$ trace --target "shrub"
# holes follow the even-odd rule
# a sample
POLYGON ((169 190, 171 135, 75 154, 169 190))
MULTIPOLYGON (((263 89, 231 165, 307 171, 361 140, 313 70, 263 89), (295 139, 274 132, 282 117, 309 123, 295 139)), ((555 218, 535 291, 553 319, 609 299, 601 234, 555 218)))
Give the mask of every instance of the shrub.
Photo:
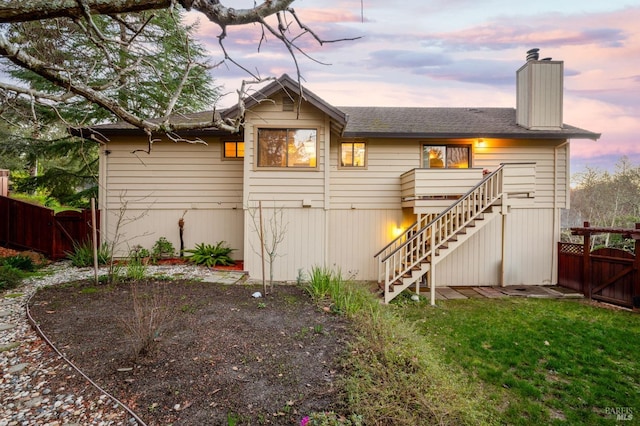
POLYGON ((147 266, 143 263, 141 259, 129 258, 126 269, 126 277, 133 280, 142 280, 146 276, 147 266))
MULTIPOLYGON (((80 267, 88 267, 93 265, 93 247, 91 241, 87 240, 82 243, 74 243, 74 249, 72 253, 66 252, 67 256, 71 261, 73 266, 80 267)), ((102 245, 98 247, 98 265, 107 265, 111 256, 109 247, 105 242, 102 245)))
POLYGON ((159 338, 171 325, 176 313, 170 298, 170 294, 166 285, 150 288, 148 293, 142 292, 134 282, 131 286, 131 309, 126 316, 121 319, 125 332, 129 337, 134 357, 153 357, 156 352, 159 338))
POLYGON ((140 261, 146 258, 150 258, 151 256, 150 251, 140 245, 135 245, 137 246, 133 246, 129 252, 129 257, 131 260, 135 260, 140 261))
POLYGON ((190 253, 192 254, 185 256, 191 261, 198 265, 203 265, 209 267, 213 267, 217 265, 232 265, 236 262, 230 257, 230 253, 235 250, 225 246, 225 241, 220 241, 215 245, 211 245, 203 243, 196 245, 195 249, 185 250, 186 253, 190 253))
POLYGON ((173 257, 175 254, 175 250, 173 244, 164 237, 160 237, 154 244, 151 251, 151 257, 154 262, 160 259, 173 257))
POLYGON ((25 274, 19 269, 9 265, 0 266, 0 290, 5 290, 14 288, 18 286, 25 274))
POLYGON ((16 255, 17 256, 8 257, 0 260, 0 264, 4 266, 10 266, 17 269, 24 271, 31 272, 35 271, 36 266, 32 258, 28 256, 16 255))

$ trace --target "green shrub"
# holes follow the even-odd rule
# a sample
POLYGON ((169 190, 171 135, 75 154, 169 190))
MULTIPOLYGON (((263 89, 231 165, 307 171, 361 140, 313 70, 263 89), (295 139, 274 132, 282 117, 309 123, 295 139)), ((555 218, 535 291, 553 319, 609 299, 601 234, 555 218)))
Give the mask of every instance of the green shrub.
POLYGON ((0 264, 4 266, 10 266, 17 269, 24 271, 31 272, 35 271, 36 267, 35 263, 34 263, 33 259, 27 256, 19 255, 15 255, 17 256, 8 257, 0 260, 0 264))
MULTIPOLYGON (((80 267, 88 267, 93 265, 93 244, 88 240, 82 243, 74 243, 74 248, 73 252, 66 252, 67 256, 71 261, 73 266, 80 267)), ((105 242, 102 245, 98 247, 98 265, 108 265, 111 255, 109 247, 105 242)))
POLYGON ((147 267, 142 261, 141 259, 129 258, 129 260, 127 263, 126 273, 126 277, 133 280, 140 280, 144 279, 146 275, 147 267))
POLYGON ((220 241, 216 245, 204 244, 206 243, 197 244, 195 249, 185 250, 186 253, 192 253, 186 256, 190 261, 198 265, 203 265, 209 267, 213 267, 217 265, 232 265, 235 263, 229 255, 235 250, 225 246, 225 241, 220 241))
POLYGON ((173 244, 164 237, 160 237, 154 244, 151 251, 151 255, 152 261, 156 261, 163 258, 172 258, 175 254, 175 250, 173 244))
POLYGON ((19 269, 9 265, 0 266, 0 290, 5 290, 14 288, 18 286, 25 274, 19 269))
POLYGON ((137 260, 140 261, 143 259, 152 257, 151 256, 150 251, 140 245, 135 245, 137 246, 133 246, 129 252, 129 258, 133 260, 137 260))
POLYGON ((352 315, 362 309, 370 307, 373 303, 367 292, 365 291, 348 279, 344 279, 340 271, 334 271, 327 267, 322 267, 314 266, 311 271, 309 283, 303 285, 303 289, 310 295, 315 302, 320 303, 324 301, 331 301, 331 312, 352 315))

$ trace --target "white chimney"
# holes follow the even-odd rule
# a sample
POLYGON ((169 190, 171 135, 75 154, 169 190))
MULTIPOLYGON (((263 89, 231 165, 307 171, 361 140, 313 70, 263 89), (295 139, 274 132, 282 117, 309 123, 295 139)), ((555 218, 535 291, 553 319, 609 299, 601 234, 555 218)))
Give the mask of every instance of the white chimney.
POLYGON ((549 58, 539 60, 538 49, 532 49, 527 52, 527 62, 517 72, 517 95, 516 116, 517 124, 530 130, 561 130, 563 122, 563 61, 554 61, 549 58))

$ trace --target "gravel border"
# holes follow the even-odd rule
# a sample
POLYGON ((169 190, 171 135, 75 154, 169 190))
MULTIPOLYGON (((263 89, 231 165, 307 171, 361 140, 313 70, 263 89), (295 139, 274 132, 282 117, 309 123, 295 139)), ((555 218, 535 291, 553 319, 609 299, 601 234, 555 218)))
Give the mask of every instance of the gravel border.
MULTIPOLYGON (((138 422, 111 397, 95 388, 47 345, 31 326, 26 315, 26 304, 38 288, 94 277, 93 268, 73 268, 68 260, 52 264, 40 270, 44 276, 26 279, 18 288, 2 292, 0 302, 0 365, 2 369, 0 380, 0 426, 29 425, 97 425, 102 426, 133 425, 138 422)), ((178 278, 194 278, 206 281, 233 284, 243 279, 244 273, 229 271, 214 271, 192 265, 151 265, 147 267, 147 276, 170 276, 178 278)), ((106 268, 101 268, 99 275, 106 275, 106 268)))

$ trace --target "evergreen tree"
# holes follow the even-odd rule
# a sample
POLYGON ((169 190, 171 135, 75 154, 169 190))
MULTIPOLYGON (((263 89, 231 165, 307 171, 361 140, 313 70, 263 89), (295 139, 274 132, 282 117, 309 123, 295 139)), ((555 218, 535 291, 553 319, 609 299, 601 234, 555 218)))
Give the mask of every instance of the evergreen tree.
MULTIPOLYGON (((182 114, 204 110, 210 108, 218 93, 209 77, 205 49, 192 39, 194 27, 181 24, 180 15, 174 10, 162 10, 128 14, 116 17, 98 16, 94 19, 95 28, 90 38, 80 26, 88 23, 65 18, 12 24, 7 33, 11 40, 42 61, 52 63, 95 88, 110 92, 120 105, 136 111, 147 117, 162 117, 171 105, 171 113, 182 114), (180 90, 183 95, 174 99, 174 93, 180 90)), ((22 169, 11 174, 15 190, 32 191, 36 188, 43 188, 53 197, 64 203, 82 205, 87 199, 84 194, 95 195, 97 168, 97 146, 86 141, 68 136, 67 127, 88 126, 115 120, 111 113, 80 97, 70 94, 29 70, 4 62, 4 71, 13 79, 20 82, 39 94, 49 94, 51 99, 34 98, 30 102, 21 97, 4 96, 0 105, 0 116, 5 122, 5 129, 0 129, 0 168, 22 169)))

